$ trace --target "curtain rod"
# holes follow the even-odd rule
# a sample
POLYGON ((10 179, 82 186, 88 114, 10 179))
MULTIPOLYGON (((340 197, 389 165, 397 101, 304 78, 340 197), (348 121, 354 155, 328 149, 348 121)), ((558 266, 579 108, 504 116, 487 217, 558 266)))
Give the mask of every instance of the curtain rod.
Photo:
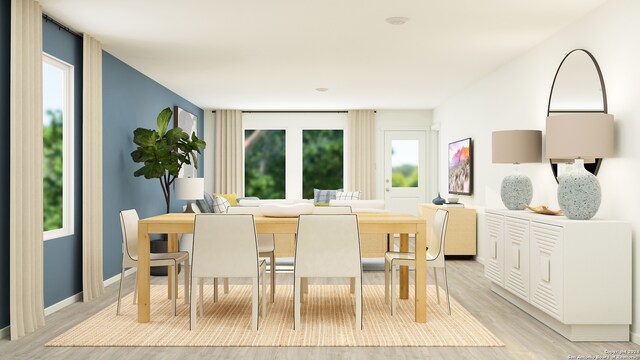
MULTIPOLYGON (((346 110, 330 110, 324 111, 320 110, 316 111, 284 111, 279 111, 257 110, 249 110, 247 111, 241 111, 244 113, 348 113, 348 111, 346 110)), ((212 114, 216 112, 216 110, 212 110, 212 114)), ((376 111, 373 112, 376 113, 376 111)))
POLYGON ((64 30, 70 33, 71 34, 81 37, 83 37, 83 34, 70 29, 70 28, 64 25, 63 24, 44 13, 43 14, 43 19, 48 22, 50 22, 56 25, 60 29, 64 30))

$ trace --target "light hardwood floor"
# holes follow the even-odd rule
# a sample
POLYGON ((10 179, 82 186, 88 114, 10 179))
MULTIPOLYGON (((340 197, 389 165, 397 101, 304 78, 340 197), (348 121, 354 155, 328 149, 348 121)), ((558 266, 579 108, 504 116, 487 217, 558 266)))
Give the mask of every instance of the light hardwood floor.
MULTIPOLYGON (((483 265, 471 260, 447 261, 451 295, 470 311, 474 316, 507 345, 497 348, 468 347, 392 348, 347 348, 343 347, 327 348, 243 348, 239 347, 227 348, 47 348, 43 344, 115 301, 117 296, 118 283, 108 286, 105 297, 90 303, 75 303, 49 316, 45 327, 34 333, 16 341, 0 340, 0 359, 62 359, 66 360, 83 359, 175 359, 198 358, 245 359, 381 359, 566 359, 571 355, 606 355, 605 351, 633 349, 640 350, 640 346, 632 343, 572 343, 490 291, 488 281, 483 277, 483 265)), ((364 284, 383 284, 385 280, 381 271, 366 271, 364 277, 364 284)), ((278 274, 279 284, 292 283, 292 274, 278 274)), ((133 276, 129 276, 125 283, 126 292, 133 291, 133 276)), ((153 278, 152 283, 165 283, 165 278, 153 278)))

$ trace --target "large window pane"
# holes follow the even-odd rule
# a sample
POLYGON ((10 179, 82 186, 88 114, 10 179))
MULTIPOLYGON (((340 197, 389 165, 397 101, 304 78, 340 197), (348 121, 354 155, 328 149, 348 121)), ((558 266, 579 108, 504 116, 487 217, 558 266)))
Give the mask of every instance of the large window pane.
POLYGON ((343 143, 343 130, 303 130, 303 197, 307 199, 313 199, 314 195, 314 188, 321 189, 338 189, 343 187, 343 143))
POLYGON ((391 159, 392 169, 392 187, 418 187, 419 171, 418 167, 419 155, 419 142, 416 140, 392 140, 392 155, 391 159))
POLYGON ((44 178, 43 189, 44 231, 59 229, 63 228, 63 123, 66 91, 65 90, 65 70, 46 62, 43 65, 43 139, 44 151, 43 174, 44 178))
POLYGON ((264 199, 285 199, 285 138, 286 134, 285 130, 245 130, 245 196, 254 196, 264 199))

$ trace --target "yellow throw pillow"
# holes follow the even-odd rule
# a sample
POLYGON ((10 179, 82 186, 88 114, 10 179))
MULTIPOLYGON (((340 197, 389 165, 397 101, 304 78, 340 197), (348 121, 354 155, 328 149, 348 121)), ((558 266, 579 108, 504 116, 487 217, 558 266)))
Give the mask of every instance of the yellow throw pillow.
POLYGON ((237 206, 238 204, 237 197, 237 193, 223 194, 214 193, 213 196, 220 196, 224 198, 228 201, 229 201, 230 206, 237 206))

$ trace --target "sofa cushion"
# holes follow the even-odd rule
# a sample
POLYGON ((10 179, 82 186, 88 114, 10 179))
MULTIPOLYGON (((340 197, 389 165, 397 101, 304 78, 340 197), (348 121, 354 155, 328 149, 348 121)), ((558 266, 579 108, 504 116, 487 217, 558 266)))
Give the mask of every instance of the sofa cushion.
POLYGON ((238 204, 237 195, 236 193, 223 194, 219 193, 214 193, 211 195, 216 196, 220 196, 224 198, 228 201, 231 206, 235 206, 238 204))
POLYGON ((204 213, 213 213, 214 211, 214 198, 209 193, 205 192, 204 195, 204 199, 200 200, 196 200, 196 204, 200 210, 204 213))
POLYGON ((229 201, 225 198, 221 196, 215 196, 214 198, 213 213, 227 213, 227 211, 230 206, 230 205, 229 201))
POLYGON ((345 192, 338 191, 336 194, 336 200, 359 200, 360 198, 360 193, 359 191, 345 192))
POLYGON ((326 190, 314 189, 314 203, 329 203, 331 199, 332 200, 336 200, 336 193, 340 191, 341 193, 343 189, 331 190, 326 190))
POLYGON ((269 204, 264 204, 260 205, 260 211, 264 216, 269 217, 296 217, 302 214, 311 214, 314 210, 314 205, 309 203, 287 204, 276 204, 273 203, 269 204))

